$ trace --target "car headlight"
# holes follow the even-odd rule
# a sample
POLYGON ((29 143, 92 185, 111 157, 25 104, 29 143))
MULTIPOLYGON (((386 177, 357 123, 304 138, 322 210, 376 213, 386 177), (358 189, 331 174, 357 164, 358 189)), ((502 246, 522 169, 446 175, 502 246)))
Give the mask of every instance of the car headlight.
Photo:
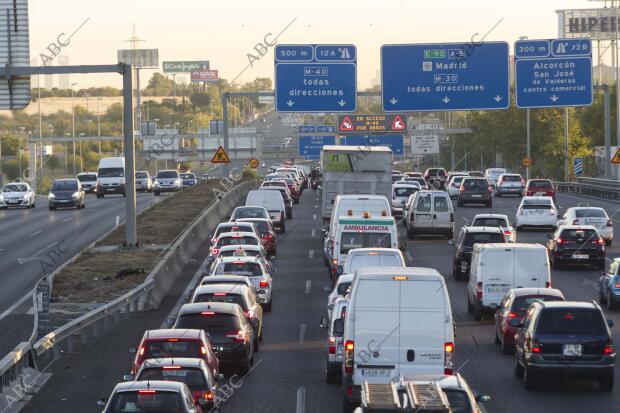
POLYGON ((119 184, 125 184, 125 179, 123 178, 124 179, 120 179, 119 184))
POLYGON ((55 197, 56 196, 52 193, 51 192, 48 196, 48 199, 54 199, 55 197))
POLYGON ((80 193, 76 191, 76 193, 75 191, 72 195, 73 198, 78 198, 80 195, 80 193))
POLYGON ((4 196, 0 194, 0 201, 3 201, 4 200, 4 196))
POLYGON ((160 185, 159 181, 155 180, 154 182, 155 183, 153 184, 157 186, 160 185))

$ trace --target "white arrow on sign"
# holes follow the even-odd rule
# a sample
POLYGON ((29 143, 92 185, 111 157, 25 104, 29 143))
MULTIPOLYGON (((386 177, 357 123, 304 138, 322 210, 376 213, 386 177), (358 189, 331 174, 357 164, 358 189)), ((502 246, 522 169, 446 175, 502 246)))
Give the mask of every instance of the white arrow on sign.
POLYGON ((393 97, 393 98, 388 101, 393 105, 395 105, 398 101, 397 99, 393 97))
POLYGON ((295 102, 289 99, 286 103, 289 107, 293 106, 295 102))
POLYGON ((496 102, 500 102, 503 98, 502 96, 498 95, 497 94, 494 98, 494 99, 496 102))
POLYGON ((345 101, 341 99, 341 100, 337 102, 341 107, 345 105, 346 103, 345 101))
POLYGON ((449 103, 451 99, 446 96, 446 98, 445 96, 442 100, 445 104, 449 103))
POLYGON ((549 98, 554 102, 555 102, 560 98, 554 94, 554 95, 549 98))

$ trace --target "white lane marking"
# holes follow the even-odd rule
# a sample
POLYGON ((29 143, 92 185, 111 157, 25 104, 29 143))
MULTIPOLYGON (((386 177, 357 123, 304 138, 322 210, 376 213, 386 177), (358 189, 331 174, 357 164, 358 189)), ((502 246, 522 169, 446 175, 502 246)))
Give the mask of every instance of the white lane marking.
POLYGON ((313 229, 311 233, 311 236, 314 237, 316 236, 316 229, 313 229))
POLYGON ((314 257, 314 251, 312 248, 310 251, 309 249, 309 253, 308 256, 309 260, 312 260, 314 257))
POLYGON ((33 237, 43 232, 44 231, 40 230, 36 232, 29 235, 29 237, 33 237))
POLYGON ((305 388, 303 387, 299 387, 297 391, 297 402, 296 413, 305 413, 305 388))
POLYGON ((70 217, 68 218, 67 218, 61 221, 64 223, 72 220, 74 218, 70 217))
POLYGON ((301 324, 300 327, 299 339, 299 343, 304 343, 305 337, 305 333, 307 326, 307 324, 301 324))
POLYGON ((5 249, 0 249, 0 252, 3 252, 4 250, 5 249))
POLYGON ((311 280, 306 280, 306 284, 305 291, 306 294, 309 294, 311 290, 311 280))
POLYGON ((413 258, 410 252, 408 251, 406 251, 406 255, 409 261, 412 262, 413 260, 413 258))
POLYGON ((116 216, 115 221, 115 225, 116 227, 120 225, 119 224, 120 216, 116 216))
POLYGON ((314 207, 316 210, 318 208, 318 204, 315 204, 314 207))
POLYGON ((92 212, 94 212, 98 210, 95 208, 92 208, 88 209, 92 212))
POLYGON ((469 222, 468 218, 465 217, 461 217, 464 222, 469 223, 469 222))
POLYGON ((315 214, 313 214, 313 220, 316 220, 317 219, 317 215, 315 214))

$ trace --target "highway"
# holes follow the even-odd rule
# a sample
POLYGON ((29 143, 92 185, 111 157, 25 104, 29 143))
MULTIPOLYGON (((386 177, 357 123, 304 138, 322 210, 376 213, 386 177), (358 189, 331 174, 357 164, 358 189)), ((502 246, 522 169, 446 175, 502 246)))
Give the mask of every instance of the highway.
MULTIPOLYGON (((295 206, 294 219, 287 224, 287 234, 278 234, 278 258, 274 261, 277 269, 274 279, 274 310, 265 317, 264 341, 256 358, 255 368, 241 386, 237 386, 222 410, 227 412, 339 412, 341 408, 341 389, 338 384, 326 384, 324 373, 326 350, 325 331, 319 327, 319 320, 325 313, 327 290, 330 284, 322 259, 322 247, 318 193, 306 189, 299 205, 295 206)), ((466 283, 454 280, 451 275, 452 248, 444 238, 427 237, 407 242, 407 265, 436 268, 446 279, 457 326, 455 352, 457 369, 477 392, 491 395, 492 399, 486 406, 487 412, 532 412, 567 411, 620 412, 620 383, 616 382, 614 393, 600 392, 595 383, 574 381, 548 381, 541 390, 526 392, 522 381, 513 375, 512 356, 503 356, 493 342, 493 328, 487 321, 475 322, 466 309, 466 283)), ((126 349, 136 346, 145 328, 159 328, 185 286, 181 283, 175 286, 158 311, 136 315, 106 337, 56 362, 47 372, 52 374, 52 378, 23 411, 28 412, 52 411, 75 412, 99 412, 95 403, 100 398, 108 396, 113 387, 129 369, 130 358, 126 349)), ((596 282, 601 272, 588 268, 552 271, 553 287, 560 288, 568 299, 591 300, 597 297, 596 282)), ((582 203, 604 207, 613 218, 615 231, 620 231, 620 220, 617 214, 618 204, 558 193, 557 203, 563 209, 582 203)), ((520 198, 494 198, 493 212, 506 214, 513 219, 520 198)), ((477 213, 490 212, 487 207, 457 207, 455 216, 459 227, 467 223, 477 213)), ((520 242, 545 242, 547 233, 541 231, 521 232, 516 240, 520 242)), ((613 320, 617 327, 612 329, 615 342, 620 342, 620 312, 605 312, 607 317, 613 320)), ((184 271, 183 280, 187 283, 204 257, 205 245, 201 256, 184 271)), ((608 248, 608 258, 620 256, 620 245, 608 248)), ((407 240, 401 226, 400 239, 407 240)))

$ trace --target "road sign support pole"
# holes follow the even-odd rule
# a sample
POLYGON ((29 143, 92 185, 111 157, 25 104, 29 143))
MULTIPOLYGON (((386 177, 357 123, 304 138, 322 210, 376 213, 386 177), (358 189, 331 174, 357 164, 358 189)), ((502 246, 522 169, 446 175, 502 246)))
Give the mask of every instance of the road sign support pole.
MULTIPOLYGON (((530 110, 528 107, 526 110, 526 157, 528 160, 531 159, 531 140, 530 117, 530 110)), ((530 162, 529 161, 526 167, 526 179, 530 180, 530 162)))
MULTIPOLYGON (((224 149, 227 154, 229 153, 229 140, 228 117, 228 105, 229 91, 222 94, 222 99, 223 123, 223 145, 224 149)), ((227 176, 229 172, 228 168, 228 164, 225 164, 221 170, 220 174, 221 176, 223 171, 227 176)))
POLYGON ((604 171, 606 179, 611 179, 611 166, 610 162, 611 156, 611 135, 610 128, 611 130, 610 97, 610 89, 609 85, 604 84, 599 86, 595 86, 595 89, 602 89, 604 92, 604 130, 605 152, 604 171))
POLYGON ((132 95, 133 91, 132 70, 131 65, 125 65, 123 75, 123 90, 124 122, 123 126, 124 142, 125 171, 126 213, 126 247, 138 247, 137 234, 136 211, 135 172, 135 147, 134 136, 133 113, 133 102, 132 95))
POLYGON ((565 131, 564 142, 564 182, 569 182, 569 118, 569 108, 565 107, 564 113, 565 111, 564 127, 565 131))

